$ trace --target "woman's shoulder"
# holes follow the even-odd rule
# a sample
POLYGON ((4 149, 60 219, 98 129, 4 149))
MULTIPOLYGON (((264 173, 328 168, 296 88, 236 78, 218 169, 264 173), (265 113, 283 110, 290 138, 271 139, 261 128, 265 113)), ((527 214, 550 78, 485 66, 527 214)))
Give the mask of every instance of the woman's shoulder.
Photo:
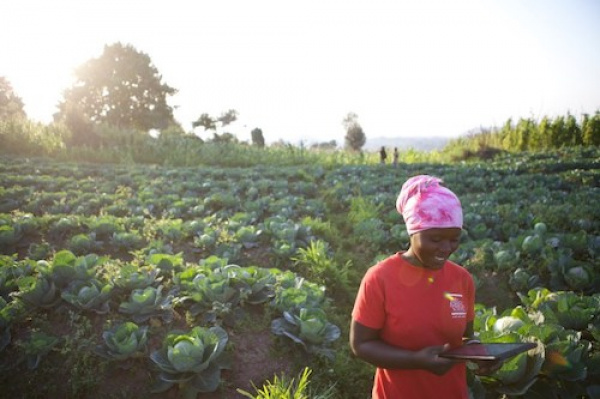
POLYGON ((368 269, 368 273, 373 274, 384 274, 391 271, 395 269, 401 265, 403 261, 399 253, 395 254, 387 257, 379 261, 368 269))
POLYGON ((463 266, 449 260, 447 260, 447 262, 445 266, 445 269, 449 271, 451 273, 456 276, 462 276, 471 279, 472 277, 470 272, 463 266))

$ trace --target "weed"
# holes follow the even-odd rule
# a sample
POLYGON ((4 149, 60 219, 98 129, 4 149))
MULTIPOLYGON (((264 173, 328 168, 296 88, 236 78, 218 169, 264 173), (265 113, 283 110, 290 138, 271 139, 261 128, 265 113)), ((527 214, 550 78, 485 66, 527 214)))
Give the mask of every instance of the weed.
POLYGON ((308 388, 309 382, 309 378, 312 372, 310 368, 306 367, 298 377, 296 382, 296 378, 288 379, 285 375, 279 376, 274 376, 273 382, 267 381, 260 390, 253 384, 256 393, 252 394, 241 389, 236 390, 247 398, 256 399, 329 399, 333 398, 335 385, 331 385, 319 392, 316 392, 308 388))
POLYGON ((93 331, 91 321, 86 317, 70 310, 69 315, 69 325, 72 331, 71 333, 65 336, 64 344, 60 352, 65 357, 64 370, 68 370, 69 374, 69 396, 79 397, 92 390, 102 379, 107 362, 101 360, 93 354, 93 350, 95 343, 92 337, 93 331))

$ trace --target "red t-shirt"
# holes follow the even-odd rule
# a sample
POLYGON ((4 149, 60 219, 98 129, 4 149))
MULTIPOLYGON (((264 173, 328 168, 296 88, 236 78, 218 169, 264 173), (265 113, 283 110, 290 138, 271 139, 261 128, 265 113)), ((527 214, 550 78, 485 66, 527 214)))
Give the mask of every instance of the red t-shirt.
MULTIPOLYGON (((448 343, 453 347, 461 345, 467 322, 474 320, 474 301, 475 291, 472 277, 466 269, 448 260, 441 270, 430 270, 412 265, 401 257, 400 252, 371 267, 366 273, 359 288, 352 315, 354 320, 367 327, 380 330, 380 338, 388 344, 408 350, 418 350, 425 347, 441 345, 448 343)), ((456 365, 442 377, 425 370, 401 369, 387 369, 377 368, 373 390, 373 399, 468 399, 465 363, 456 365)))

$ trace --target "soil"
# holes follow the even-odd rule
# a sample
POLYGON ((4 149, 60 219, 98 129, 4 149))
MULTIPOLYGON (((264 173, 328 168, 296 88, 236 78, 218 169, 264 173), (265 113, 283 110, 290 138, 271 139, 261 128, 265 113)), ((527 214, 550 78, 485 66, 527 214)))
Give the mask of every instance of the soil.
MULTIPOLYGON (((13 344, 4 350, 0 365, 0 398, 44 398, 49 397, 97 399, 116 398, 140 398, 173 399, 181 397, 176 386, 161 394, 151 394, 150 390, 154 380, 155 369, 146 355, 124 363, 108 363, 104 369, 95 369, 93 363, 80 362, 76 364, 69 364, 71 360, 61 354, 59 349, 54 350, 51 354, 43 358, 38 369, 28 370, 21 354, 13 344), (71 379, 74 375, 79 375, 84 378, 94 378, 98 384, 92 389, 83 388, 81 393, 74 395, 73 390, 75 383, 71 379), (83 368, 74 374, 73 368, 83 368)), ((278 338, 272 334, 268 326, 257 331, 256 326, 264 322, 263 308, 251 311, 252 317, 243 323, 249 323, 250 327, 239 331, 238 329, 228 330, 228 346, 231 350, 231 369, 221 371, 221 386, 215 392, 198 394, 198 398, 209 399, 233 399, 246 397, 237 391, 238 388, 253 394, 268 380, 272 381, 275 376, 292 376, 298 373, 293 367, 298 359, 297 355, 284 352, 291 347, 279 345, 275 342, 278 338), (278 354, 274 351, 279 347, 278 354)), ((46 332, 56 337, 68 337, 78 333, 68 323, 68 308, 62 306, 59 311, 50 313, 44 323, 50 327, 46 332)), ((93 345, 98 344, 104 327, 102 317, 89 316, 91 335, 97 338, 87 347, 77 348, 88 353, 88 359, 98 360, 92 352, 93 345)), ((12 331, 12 342, 25 341, 30 330, 36 325, 36 320, 30 320, 12 331)), ((156 330, 189 329, 183 317, 179 316, 168 326, 162 326, 158 319, 150 321, 156 330)), ((156 334, 148 342, 148 354, 160 347, 163 334, 156 334)), ((79 354, 77 358, 84 359, 85 355, 79 354)))
POLYGON ((484 304, 487 307, 495 307, 500 311, 508 308, 512 308, 520 304, 520 299, 507 284, 507 280, 505 276, 500 275, 495 272, 487 272, 479 276, 480 285, 477 289, 476 294, 476 303, 484 304))
MULTIPOLYGON (((241 394, 237 392, 238 388, 255 395, 253 384, 260 389, 265 381, 272 380, 274 375, 291 374, 293 361, 284 357, 275 357, 271 354, 274 337, 270 331, 266 330, 258 332, 239 334, 230 333, 230 342, 235 349, 234 358, 231 370, 223 370, 221 377, 222 383, 219 389, 215 392, 198 394, 198 399, 231 399, 246 398, 241 394)), ((158 399, 174 399, 179 398, 179 390, 175 387, 164 393, 148 395, 148 385, 152 378, 143 367, 124 371, 115 369, 108 373, 105 380, 110 381, 110 385, 104 386, 102 390, 93 395, 85 397, 91 399, 97 399, 111 397, 118 397, 119 392, 122 392, 122 387, 127 387, 128 398, 136 397, 143 398, 150 397, 158 399)))

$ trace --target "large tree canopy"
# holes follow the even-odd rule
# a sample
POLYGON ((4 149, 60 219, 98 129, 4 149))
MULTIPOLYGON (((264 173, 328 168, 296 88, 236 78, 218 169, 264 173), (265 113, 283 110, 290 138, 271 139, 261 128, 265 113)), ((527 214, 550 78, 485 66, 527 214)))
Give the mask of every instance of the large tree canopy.
POLYGON ((5 120, 17 117, 18 118, 23 118, 27 116, 24 110, 24 105, 20 97, 18 97, 14 91, 10 82, 4 77, 0 76, 0 120, 5 120))
POLYGON ((345 139, 345 143, 346 147, 354 151, 360 151, 366 142, 366 136, 361 126, 358 122, 358 118, 357 114, 351 112, 343 119, 342 124, 346 131, 345 139))
POLYGON ((163 129, 174 123, 173 108, 167 104, 167 97, 176 93, 175 89, 162 82, 162 77, 147 54, 137 51, 133 46, 118 43, 105 47, 102 55, 98 58, 91 59, 76 69, 74 86, 64 92, 64 100, 59 106, 58 119, 65 119, 74 108, 86 119, 94 123, 103 123, 122 128, 131 128, 147 131, 151 129, 163 129))

